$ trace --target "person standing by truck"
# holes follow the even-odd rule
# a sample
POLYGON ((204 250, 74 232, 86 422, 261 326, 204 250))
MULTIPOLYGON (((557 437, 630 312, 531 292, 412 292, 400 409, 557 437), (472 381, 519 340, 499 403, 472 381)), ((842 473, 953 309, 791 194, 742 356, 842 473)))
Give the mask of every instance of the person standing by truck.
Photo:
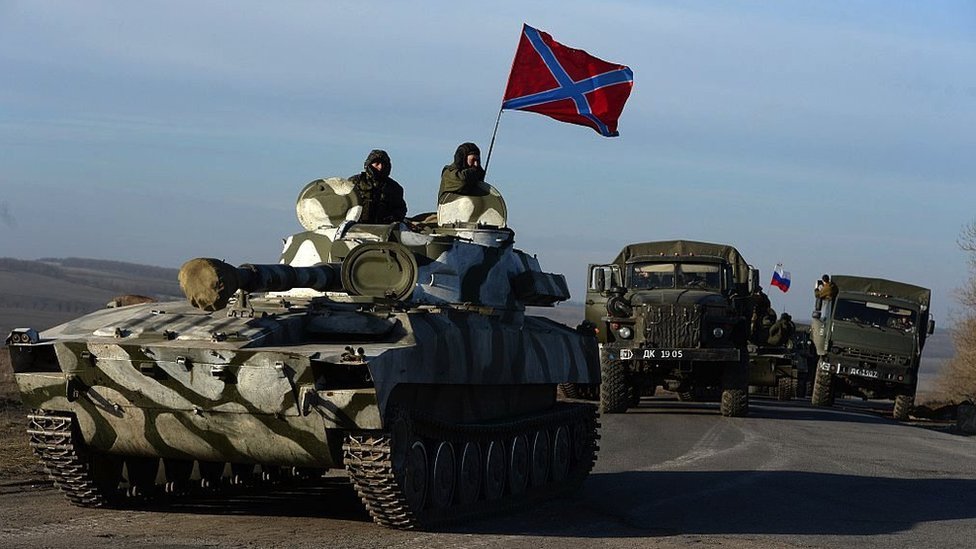
POLYGON ((819 313, 823 308, 824 302, 827 302, 829 307, 831 302, 835 299, 838 293, 838 287, 830 278, 829 274, 824 274, 818 283, 815 292, 815 296, 816 300, 815 305, 815 311, 819 313))

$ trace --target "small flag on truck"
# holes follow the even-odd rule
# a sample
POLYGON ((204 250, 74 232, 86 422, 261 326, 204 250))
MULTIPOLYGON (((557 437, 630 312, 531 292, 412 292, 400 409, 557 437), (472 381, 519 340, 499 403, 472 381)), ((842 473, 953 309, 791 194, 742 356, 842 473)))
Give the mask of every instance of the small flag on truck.
POLYGON ((791 278, 790 272, 783 270, 783 264, 779 263, 774 268, 770 284, 778 288, 783 292, 788 292, 789 288, 790 288, 791 278))

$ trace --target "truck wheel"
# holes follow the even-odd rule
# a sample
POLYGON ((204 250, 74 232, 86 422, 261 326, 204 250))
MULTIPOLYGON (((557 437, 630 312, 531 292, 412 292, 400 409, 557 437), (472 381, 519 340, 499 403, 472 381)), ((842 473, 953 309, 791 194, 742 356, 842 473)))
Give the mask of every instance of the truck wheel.
POLYGON ((746 391, 739 389, 729 389, 722 392, 720 407, 720 411, 723 416, 730 417, 740 417, 748 415, 748 395, 746 391))
POLYGON ((601 364, 600 407, 601 412, 607 414, 622 413, 626 411, 631 401, 630 392, 626 379, 626 365, 620 361, 606 361, 601 364))
POLYGON ((893 411, 893 418, 899 421, 907 421, 914 405, 914 396, 906 395, 896 395, 893 411))
POLYGON ((787 401, 792 399, 795 392, 795 381, 791 378, 780 378, 777 382, 776 398, 781 401, 787 401))
POLYGON ((815 375, 813 386, 813 390, 811 398, 811 402, 814 406, 827 407, 833 406, 834 402, 834 393, 832 389, 832 377, 829 372, 818 369, 815 375))
POLYGON ((739 417, 748 415, 749 397, 749 362, 747 350, 742 350, 740 362, 727 364, 723 372, 720 403, 720 411, 723 416, 730 417, 739 417))

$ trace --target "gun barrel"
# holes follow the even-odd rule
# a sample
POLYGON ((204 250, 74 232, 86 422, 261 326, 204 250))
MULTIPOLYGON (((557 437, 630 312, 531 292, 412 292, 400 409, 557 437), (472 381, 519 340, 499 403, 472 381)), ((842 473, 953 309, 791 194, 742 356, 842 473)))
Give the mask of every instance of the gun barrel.
POLYGON ((246 264, 235 267, 215 258, 198 258, 186 262, 181 268, 179 274, 179 283, 184 294, 193 306, 206 311, 216 311, 224 308, 231 297, 239 290, 248 292, 285 291, 294 288, 308 288, 320 291, 336 290, 341 289, 340 265, 324 264, 307 267, 295 267, 281 264, 265 265, 246 264))

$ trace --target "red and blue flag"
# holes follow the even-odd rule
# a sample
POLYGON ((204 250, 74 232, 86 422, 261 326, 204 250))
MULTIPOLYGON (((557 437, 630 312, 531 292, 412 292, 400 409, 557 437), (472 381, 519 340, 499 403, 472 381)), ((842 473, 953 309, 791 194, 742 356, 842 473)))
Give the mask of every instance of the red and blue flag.
POLYGON ((560 121, 587 126, 607 137, 618 136, 617 123, 633 86, 633 73, 629 67, 604 61, 581 50, 570 48, 557 42, 548 34, 524 24, 522 33, 506 88, 502 106, 502 110, 523 110, 545 115, 560 121))
POLYGON ((791 272, 785 271, 782 264, 777 264, 773 271, 772 278, 770 284, 778 288, 784 293, 789 290, 791 282, 791 272))

